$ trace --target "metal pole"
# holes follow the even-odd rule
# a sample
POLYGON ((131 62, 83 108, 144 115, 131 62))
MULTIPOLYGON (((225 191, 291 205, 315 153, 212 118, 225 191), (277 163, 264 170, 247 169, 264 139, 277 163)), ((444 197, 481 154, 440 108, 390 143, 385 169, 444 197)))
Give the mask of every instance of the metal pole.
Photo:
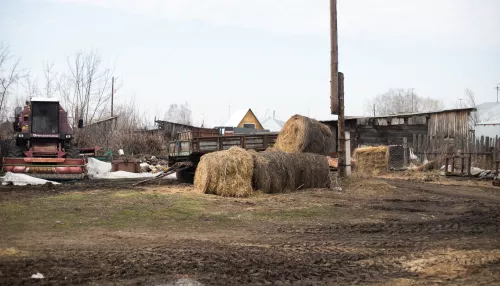
POLYGON ((113 111, 114 95, 114 79, 116 78, 112 77, 112 81, 111 96, 111 117, 113 117, 113 111))
POLYGON ((339 114, 339 110, 338 81, 339 83, 338 74, 338 50, 337 27, 337 0, 330 0, 330 20, 331 54, 331 93, 330 97, 331 103, 331 114, 339 114))

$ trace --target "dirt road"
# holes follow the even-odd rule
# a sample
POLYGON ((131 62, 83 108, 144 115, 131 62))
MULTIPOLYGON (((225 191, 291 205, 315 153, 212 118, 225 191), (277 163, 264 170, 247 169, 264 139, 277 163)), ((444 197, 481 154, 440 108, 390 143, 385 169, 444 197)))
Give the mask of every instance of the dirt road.
POLYGON ((343 191, 309 190, 288 194, 266 195, 260 194, 244 199, 225 198, 198 194, 188 185, 179 185, 172 180, 131 190, 129 182, 100 182, 48 187, 0 187, 0 284, 124 284, 171 285, 180 279, 210 285, 253 285, 257 284, 296 285, 368 284, 389 285, 426 285, 438 283, 453 285, 500 284, 500 188, 444 186, 399 180, 359 179, 352 181, 343 191), (36 273, 41 273, 45 279, 29 278, 36 273))

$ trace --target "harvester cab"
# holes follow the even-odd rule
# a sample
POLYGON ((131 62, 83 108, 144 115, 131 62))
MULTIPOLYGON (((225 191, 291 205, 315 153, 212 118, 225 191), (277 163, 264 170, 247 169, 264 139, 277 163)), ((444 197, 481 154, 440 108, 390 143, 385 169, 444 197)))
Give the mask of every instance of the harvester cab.
POLYGON ((25 108, 15 108, 15 115, 14 126, 15 137, 10 146, 9 145, 8 156, 4 159, 3 172, 24 173, 36 177, 55 180, 80 179, 84 177, 86 172, 86 162, 85 158, 80 156, 79 149, 72 144, 74 133, 72 128, 68 120, 67 112, 62 108, 57 99, 49 98, 32 98, 30 102, 26 102, 25 108))

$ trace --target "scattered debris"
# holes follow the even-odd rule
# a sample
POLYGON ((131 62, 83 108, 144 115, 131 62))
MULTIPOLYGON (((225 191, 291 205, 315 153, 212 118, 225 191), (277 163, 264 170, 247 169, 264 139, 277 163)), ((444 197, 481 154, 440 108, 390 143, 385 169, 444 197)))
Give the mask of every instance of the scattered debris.
POLYGON ((165 284, 165 286, 203 286, 203 284, 195 280, 188 278, 182 278, 172 283, 165 284))
POLYGON ((495 186, 496 186, 500 187, 500 177, 496 177, 498 178, 495 178, 492 184, 495 186))
POLYGON ((148 173, 135 173, 123 171, 117 171, 115 172, 110 172, 102 174, 97 174, 92 177, 95 179, 130 179, 143 178, 154 177, 158 174, 148 173))
POLYGON ((87 169, 87 174, 92 178, 100 174, 105 174, 111 172, 112 168, 112 164, 108 162, 104 162, 94 158, 88 158, 87 169))
POLYGON ((44 275, 38 272, 37 273, 32 275, 31 278, 34 279, 43 279, 45 278, 44 275))

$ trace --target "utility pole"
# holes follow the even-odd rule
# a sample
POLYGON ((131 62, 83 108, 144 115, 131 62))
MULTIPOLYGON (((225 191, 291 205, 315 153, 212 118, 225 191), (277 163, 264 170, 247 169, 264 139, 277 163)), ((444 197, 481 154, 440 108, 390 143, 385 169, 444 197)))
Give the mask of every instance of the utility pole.
POLYGON ((113 117, 113 111, 114 95, 114 82, 115 78, 113 77, 112 76, 112 80, 111 95, 111 117, 113 117))
POLYGON ((345 152, 346 150, 344 112, 344 78, 343 74, 338 72, 338 48, 337 25, 337 0, 330 0, 330 25, 331 47, 331 97, 330 95, 331 103, 331 114, 337 114, 338 116, 337 136, 338 156, 338 168, 340 177, 347 177, 346 168, 346 156, 345 152))
POLYGON ((375 118, 376 114, 376 106, 377 105, 373 104, 373 115, 375 118))
POLYGON ((338 50, 337 27, 337 0, 330 0, 330 22, 331 52, 331 93, 330 97, 331 103, 331 114, 339 114, 339 107, 338 84, 338 50))

